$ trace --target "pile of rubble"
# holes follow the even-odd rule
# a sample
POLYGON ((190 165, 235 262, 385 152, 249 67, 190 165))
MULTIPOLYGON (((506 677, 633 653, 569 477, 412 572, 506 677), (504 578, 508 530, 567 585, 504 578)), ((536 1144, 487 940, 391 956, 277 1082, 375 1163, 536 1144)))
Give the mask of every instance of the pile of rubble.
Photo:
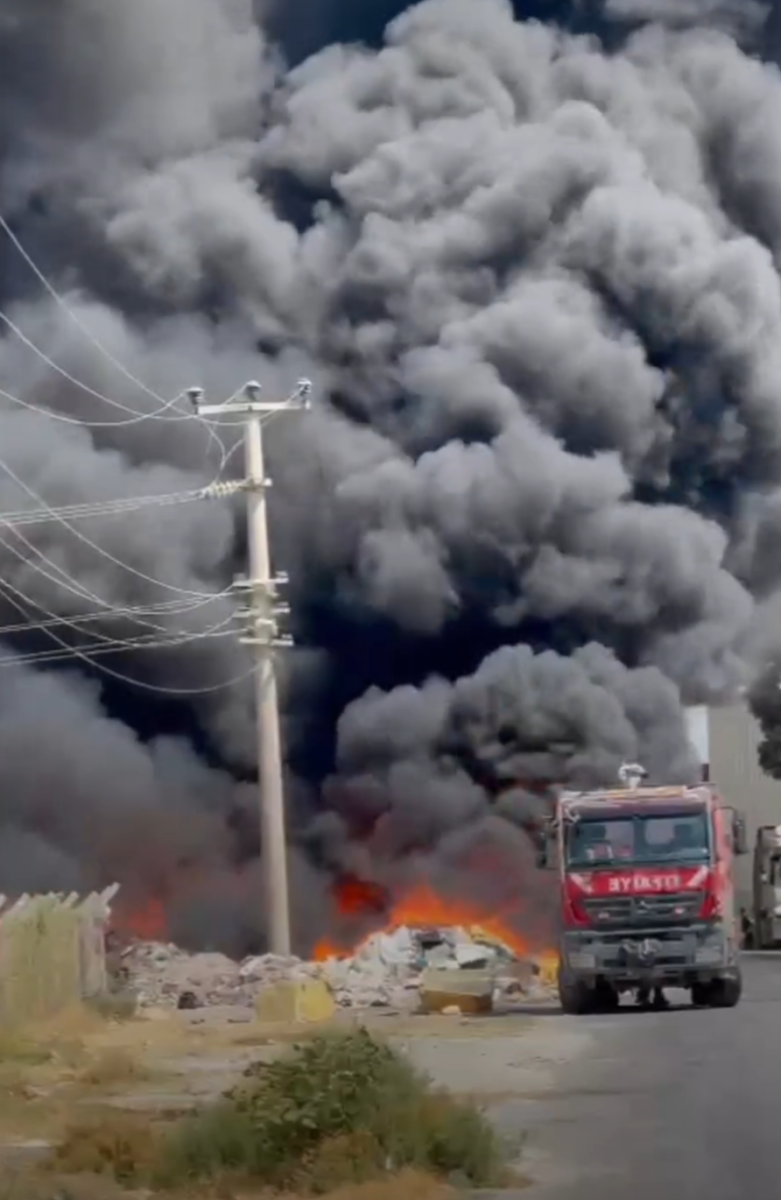
POLYGON ((496 999, 537 994, 541 989, 535 964, 528 959, 519 959, 507 945, 477 929, 458 928, 417 930, 401 927, 391 933, 378 933, 367 940, 351 957, 331 960, 321 965, 321 976, 329 985, 339 1005, 359 1008, 385 1006, 397 1009, 418 1008, 421 990, 435 973, 452 972, 462 975, 469 973, 490 981, 496 999))
POLYGON ((260 989, 282 982, 319 977, 319 967, 292 957, 288 958, 266 955, 237 962, 221 954, 212 952, 191 954, 173 944, 133 941, 120 956, 115 976, 116 981, 133 992, 140 1007, 153 1008, 169 1007, 190 1008, 209 1006, 253 1007, 260 989))
POLYGON ((254 1007, 262 990, 283 982, 324 981, 339 1007, 359 1009, 378 1007, 411 1012, 420 1006, 422 992, 433 976, 440 980, 439 990, 458 990, 456 972, 469 992, 468 983, 481 978, 495 1000, 548 998, 550 989, 532 960, 518 958, 508 946, 478 929, 463 928, 414 930, 403 926, 389 933, 377 933, 364 942, 354 954, 317 963, 268 955, 250 958, 240 963, 216 953, 189 954, 173 945, 134 942, 120 955, 118 964, 123 983, 136 994, 139 1006, 192 1008, 216 1005, 254 1007))

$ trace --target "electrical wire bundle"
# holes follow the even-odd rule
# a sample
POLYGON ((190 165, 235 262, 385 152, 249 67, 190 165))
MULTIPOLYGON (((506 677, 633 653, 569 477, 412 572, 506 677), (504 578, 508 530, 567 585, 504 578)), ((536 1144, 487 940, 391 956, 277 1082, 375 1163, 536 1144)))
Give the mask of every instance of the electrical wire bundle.
POLYGON ((200 695, 233 687, 254 673, 253 666, 237 677, 196 688, 163 687, 133 677, 106 665, 102 658, 187 646, 233 635, 233 611, 193 632, 176 624, 209 607, 224 609, 230 590, 205 592, 184 588, 150 576, 111 554, 76 525, 84 519, 116 517, 231 495, 244 485, 221 478, 238 442, 229 450, 217 430, 217 424, 187 407, 185 392, 166 400, 138 378, 97 339, 42 272, 1 214, 0 227, 47 293, 91 345, 121 375, 155 402, 156 408, 142 414, 87 385, 60 366, 25 334, 7 315, 0 311, 0 323, 58 376, 101 403, 124 415, 112 420, 93 421, 72 417, 34 404, 0 388, 0 400, 53 420, 90 429, 127 427, 147 421, 194 422, 208 435, 207 450, 217 448, 218 461, 212 482, 202 488, 165 495, 129 497, 52 507, 0 456, 0 469, 26 496, 34 506, 0 514, 0 548, 45 580, 79 600, 86 610, 67 615, 53 611, 7 579, 0 580, 0 602, 17 611, 21 620, 0 624, 0 640, 20 643, 21 649, 0 656, 0 669, 25 664, 41 666, 79 660, 123 683, 171 696, 200 695), (146 605, 117 606, 97 595, 36 547, 22 532, 25 528, 53 522, 110 564, 173 598, 146 605), (47 645, 29 645, 44 638, 47 645), (110 632, 118 624, 120 632, 110 632))

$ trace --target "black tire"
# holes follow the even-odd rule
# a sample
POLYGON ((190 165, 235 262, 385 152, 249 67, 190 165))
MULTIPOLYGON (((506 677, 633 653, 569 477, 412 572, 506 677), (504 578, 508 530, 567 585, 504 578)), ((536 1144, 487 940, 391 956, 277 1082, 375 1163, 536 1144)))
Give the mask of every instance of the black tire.
POLYGON ((611 1013, 617 1011, 620 1005, 620 997, 616 989, 606 982, 604 982, 598 985, 593 995, 593 1011, 604 1013, 611 1013))
POLYGON ((595 995, 594 991, 587 985, 580 981, 566 978, 559 969, 558 980, 558 992, 560 1004, 564 1015, 585 1015, 593 1010, 595 995))
POLYGON ((740 1001, 742 993, 742 977, 738 971, 735 975, 726 976, 706 984, 696 984, 691 988, 692 1003, 698 1007, 725 1008, 735 1008, 740 1001))
POLYGON ((732 976, 723 977, 713 983, 713 994, 710 1004, 716 1008, 733 1008, 737 1006, 741 998, 742 992, 742 979, 739 972, 732 976))

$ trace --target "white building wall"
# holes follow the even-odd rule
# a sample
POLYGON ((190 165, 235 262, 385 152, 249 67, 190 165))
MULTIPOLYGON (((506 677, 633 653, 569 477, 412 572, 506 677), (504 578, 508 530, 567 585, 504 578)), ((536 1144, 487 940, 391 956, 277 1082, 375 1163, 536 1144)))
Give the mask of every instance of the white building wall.
MULTIPOLYGON (((710 762, 710 777, 726 802, 742 812, 746 818, 749 846, 753 849, 756 832, 761 825, 781 823, 781 782, 766 775, 759 766, 757 750, 761 735, 759 726, 747 708, 742 703, 734 706, 708 709, 708 735, 710 762)), ((737 883, 739 904, 749 906, 751 894, 751 853, 737 860, 737 883)))

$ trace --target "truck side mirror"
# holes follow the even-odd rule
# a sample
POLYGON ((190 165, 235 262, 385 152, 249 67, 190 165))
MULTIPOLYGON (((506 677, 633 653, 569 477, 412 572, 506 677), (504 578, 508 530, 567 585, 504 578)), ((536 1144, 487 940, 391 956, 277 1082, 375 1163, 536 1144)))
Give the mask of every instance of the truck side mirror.
POLYGON ((736 813, 733 816, 732 826, 734 851, 736 855, 745 855, 748 851, 748 844, 745 818, 741 815, 736 813))

